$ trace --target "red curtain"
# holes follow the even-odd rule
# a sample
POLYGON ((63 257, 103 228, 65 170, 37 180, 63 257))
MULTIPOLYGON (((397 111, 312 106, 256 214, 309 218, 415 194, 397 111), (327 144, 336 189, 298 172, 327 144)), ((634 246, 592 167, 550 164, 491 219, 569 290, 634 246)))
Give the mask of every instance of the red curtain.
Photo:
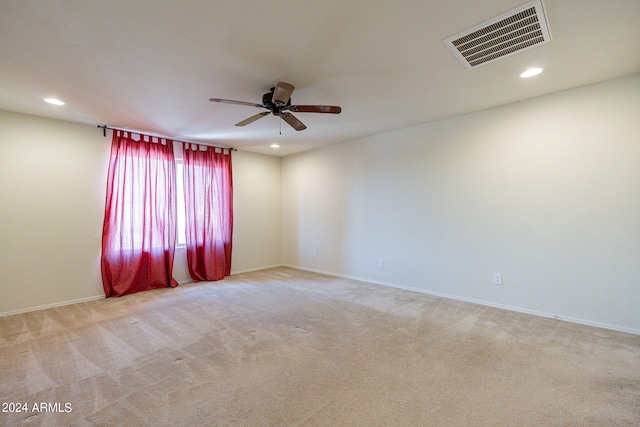
POLYGON ((176 231, 175 163, 173 149, 173 141, 154 138, 142 135, 138 142, 127 132, 113 130, 103 230, 101 265, 103 285, 106 297, 114 297, 152 289, 178 285, 172 276, 176 231))
POLYGON ((184 188, 186 215, 186 243, 188 267, 192 279, 196 281, 206 281, 219 280, 230 275, 233 221, 232 177, 231 152, 211 147, 199 147, 192 144, 183 144, 184 188))

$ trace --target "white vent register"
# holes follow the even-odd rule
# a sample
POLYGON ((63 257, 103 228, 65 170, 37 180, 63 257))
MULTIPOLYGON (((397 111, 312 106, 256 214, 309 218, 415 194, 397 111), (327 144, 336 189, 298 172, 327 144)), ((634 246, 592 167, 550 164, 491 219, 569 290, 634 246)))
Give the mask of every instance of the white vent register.
POLYGON ((541 0, 528 3, 502 15, 449 38, 443 41, 447 46, 462 63, 469 70, 496 60, 551 41, 551 36, 543 5, 541 0))

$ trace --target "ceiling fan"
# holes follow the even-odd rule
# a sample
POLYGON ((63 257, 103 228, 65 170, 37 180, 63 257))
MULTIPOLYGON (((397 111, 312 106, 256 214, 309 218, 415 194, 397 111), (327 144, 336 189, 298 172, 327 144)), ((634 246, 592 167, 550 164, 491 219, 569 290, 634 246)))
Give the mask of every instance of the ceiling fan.
POLYGON ((298 132, 307 128, 301 121, 291 114, 291 112, 309 113, 320 113, 339 114, 342 108, 338 106, 314 105, 291 105, 291 95, 295 88, 293 85, 285 82, 278 82, 275 87, 270 88, 270 92, 266 93, 262 96, 262 104, 240 101, 216 98, 210 98, 210 101, 231 104, 251 106, 260 108, 264 108, 270 111, 261 112, 235 124, 235 126, 245 126, 271 113, 279 117, 291 126, 298 132))

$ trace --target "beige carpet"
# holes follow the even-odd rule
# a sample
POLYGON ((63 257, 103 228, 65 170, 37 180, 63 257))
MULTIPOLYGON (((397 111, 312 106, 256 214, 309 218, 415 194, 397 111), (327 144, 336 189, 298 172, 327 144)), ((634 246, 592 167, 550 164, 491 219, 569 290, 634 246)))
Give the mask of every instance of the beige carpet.
POLYGON ((640 425, 640 336, 620 333, 285 268, 235 275, 221 282, 194 284, 0 318, 0 401, 7 412, 0 412, 0 425, 218 426, 589 426, 640 425), (26 404, 27 412, 17 412, 15 403, 26 404))

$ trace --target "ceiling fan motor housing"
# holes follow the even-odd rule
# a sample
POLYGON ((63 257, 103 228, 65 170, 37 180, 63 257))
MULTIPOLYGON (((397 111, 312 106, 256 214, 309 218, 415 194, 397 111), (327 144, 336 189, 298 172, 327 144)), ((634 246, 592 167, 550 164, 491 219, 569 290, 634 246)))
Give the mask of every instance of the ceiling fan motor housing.
POLYGON ((262 99, 262 105, 266 108, 272 111, 274 115, 280 115, 280 113, 291 105, 291 99, 290 97, 285 105, 278 105, 272 101, 275 87, 270 89, 270 92, 263 94, 262 99))

